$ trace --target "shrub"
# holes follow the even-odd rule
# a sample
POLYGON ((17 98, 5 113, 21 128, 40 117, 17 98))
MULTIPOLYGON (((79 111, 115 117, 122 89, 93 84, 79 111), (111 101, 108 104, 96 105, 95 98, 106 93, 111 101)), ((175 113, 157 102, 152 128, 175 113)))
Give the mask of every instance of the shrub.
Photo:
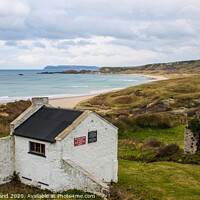
POLYGON ((5 105, 0 105, 0 109, 1 107, 7 115, 3 116, 0 116, 0 135, 8 134, 10 130, 9 127, 10 122, 11 122, 17 117, 31 105, 31 101, 24 101, 22 100, 20 101, 8 103, 5 105))
POLYGON ((74 74, 78 74, 78 71, 74 70, 67 70, 63 73, 74 74))
POLYGON ((170 144, 159 148, 156 154, 156 156, 163 157, 171 156, 178 152, 179 150, 180 152, 180 149, 178 145, 176 144, 170 144))
POLYGON ((192 119, 190 120, 189 120, 188 124, 188 128, 191 129, 191 130, 196 137, 199 137, 200 131, 200 120, 198 119, 192 119))
POLYGON ((9 123, 5 124, 7 125, 1 124, 0 125, 0 134, 8 134, 10 131, 9 123))
POLYGON ((113 112, 114 115, 119 116, 121 115, 125 115, 129 116, 130 113, 130 109, 124 108, 118 108, 119 109, 115 109, 113 112))
POLYGON ((95 105, 106 106, 110 105, 106 100, 105 96, 101 95, 102 96, 98 96, 92 99, 90 103, 92 104, 90 105, 95 105))
POLYGON ((167 115, 153 114, 145 114, 141 115, 135 118, 135 124, 142 128, 162 128, 160 129, 169 128, 171 127, 171 123, 170 119, 167 115))
POLYGON ((115 103, 118 104, 129 104, 135 101, 136 101, 136 99, 132 97, 128 96, 124 96, 120 97, 119 96, 116 100, 115 98, 115 103))
POLYGON ((147 147, 163 147, 164 145, 164 143, 155 138, 152 138, 148 140, 144 143, 144 145, 142 146, 147 147))
POLYGON ((122 191, 119 187, 115 186, 111 186, 113 187, 110 187, 110 198, 114 200, 130 200, 135 199, 133 195, 128 193, 127 191, 123 190, 122 191))
POLYGON ((112 123, 119 128, 120 131, 127 132, 137 132, 141 131, 141 128, 139 126, 135 125, 133 118, 128 117, 126 116, 122 116, 124 117, 120 117, 114 120, 110 120, 111 124, 112 123))

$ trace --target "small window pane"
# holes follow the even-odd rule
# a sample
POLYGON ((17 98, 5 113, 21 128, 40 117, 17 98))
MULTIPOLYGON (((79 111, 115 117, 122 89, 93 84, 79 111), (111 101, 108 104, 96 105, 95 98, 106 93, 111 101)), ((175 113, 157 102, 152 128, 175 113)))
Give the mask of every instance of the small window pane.
POLYGON ((45 145, 43 144, 32 142, 30 142, 30 152, 36 153, 41 155, 45 155, 45 145))
POLYGON ((30 151, 34 151, 34 143, 30 142, 30 151))
POLYGON ((45 154, 45 145, 43 144, 41 144, 41 153, 44 154, 45 154))
POLYGON ((36 152, 40 152, 40 144, 38 143, 36 143, 36 152))

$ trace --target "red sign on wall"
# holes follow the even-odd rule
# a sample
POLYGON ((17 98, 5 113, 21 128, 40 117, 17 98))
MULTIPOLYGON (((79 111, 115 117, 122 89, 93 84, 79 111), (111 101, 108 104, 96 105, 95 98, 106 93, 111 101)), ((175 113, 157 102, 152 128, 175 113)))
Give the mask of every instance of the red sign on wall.
POLYGON ((74 139, 74 146, 78 146, 86 144, 86 136, 81 137, 75 138, 74 139))

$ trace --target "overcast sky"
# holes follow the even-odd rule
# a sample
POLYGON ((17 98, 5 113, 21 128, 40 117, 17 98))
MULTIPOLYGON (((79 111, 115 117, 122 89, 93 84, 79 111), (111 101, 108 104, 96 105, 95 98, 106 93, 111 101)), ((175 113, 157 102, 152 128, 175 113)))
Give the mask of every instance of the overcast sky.
POLYGON ((0 0, 0 69, 40 69, 48 65, 74 64, 81 65, 114 66, 134 66, 152 63, 199 59, 200 51, 200 0, 0 0))

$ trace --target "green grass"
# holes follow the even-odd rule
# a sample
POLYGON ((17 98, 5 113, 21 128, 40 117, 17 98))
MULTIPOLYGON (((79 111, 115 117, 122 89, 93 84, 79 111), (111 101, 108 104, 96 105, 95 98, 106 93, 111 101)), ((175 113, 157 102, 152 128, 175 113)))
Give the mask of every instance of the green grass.
POLYGON ((184 137, 185 125, 180 125, 175 127, 166 129, 150 129, 144 128, 140 130, 142 131, 136 132, 131 132, 123 133, 123 135, 122 137, 132 138, 137 139, 143 142, 151 138, 156 138, 166 144, 175 143, 180 147, 183 148, 184 146, 184 137))
POLYGON ((118 157, 127 160, 132 160, 143 161, 144 159, 148 160, 152 160, 152 159, 154 156, 153 152, 149 150, 145 149, 142 148, 142 143, 134 142, 134 140, 126 139, 122 140, 119 140, 118 145, 118 157))
POLYGON ((134 199, 143 199, 147 200, 154 199, 161 199, 166 200, 170 199, 183 200, 195 200, 200 199, 200 166, 190 165, 185 165, 176 163, 168 162, 144 163, 137 162, 133 161, 121 160, 119 158, 119 180, 115 187, 117 187, 121 190, 128 192, 130 194, 134 195, 134 199))
POLYGON ((9 136, 9 133, 2 133, 1 135, 0 133, 0 138, 6 137, 9 136))
POLYGON ((118 158, 126 160, 135 161, 145 162, 149 163, 150 162, 167 161, 178 162, 188 164, 199 164, 200 162, 200 152, 194 155, 185 155, 183 151, 184 145, 184 136, 185 126, 183 125, 179 125, 179 126, 167 129, 142 129, 138 132, 134 132, 122 133, 124 135, 120 135, 120 138, 118 142, 118 158), (146 143, 153 138, 163 143, 163 145, 176 144, 180 147, 179 151, 173 155, 169 156, 163 156, 161 157, 157 156, 158 150, 159 152, 159 147, 145 146, 146 143))

